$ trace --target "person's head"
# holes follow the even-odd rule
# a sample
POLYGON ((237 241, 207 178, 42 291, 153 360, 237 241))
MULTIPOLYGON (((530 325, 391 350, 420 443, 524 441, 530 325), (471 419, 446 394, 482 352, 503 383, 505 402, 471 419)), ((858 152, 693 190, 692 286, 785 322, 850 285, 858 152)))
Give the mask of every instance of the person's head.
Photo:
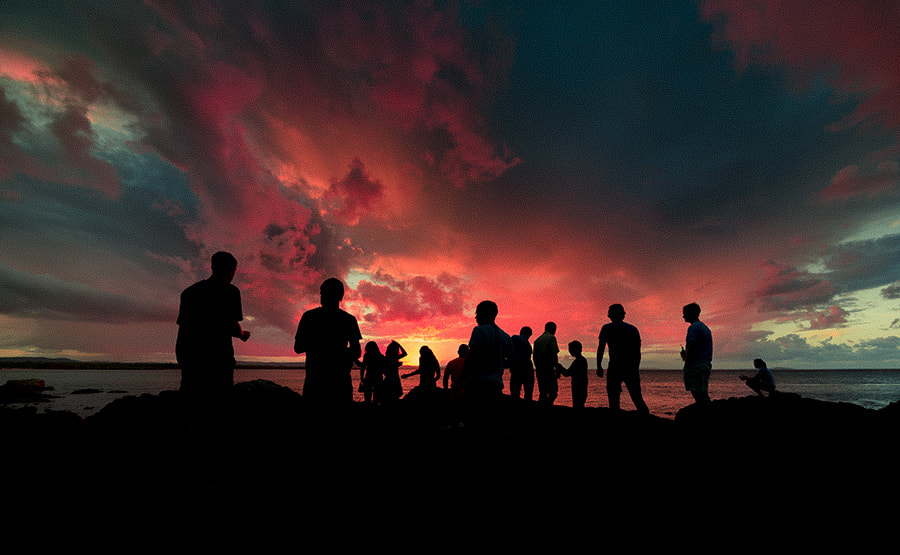
POLYGON ((683 317, 685 321, 689 322, 693 322, 699 320, 701 310, 700 306, 696 303, 690 303, 683 307, 683 317))
POLYGON ((213 278, 222 279, 228 282, 232 280, 235 274, 237 264, 237 260, 230 252, 220 251, 212 255, 211 260, 211 267, 213 278))
POLYGON ((544 329, 545 333, 555 334, 556 330, 557 330, 557 326, 554 322, 550 321, 545 324, 544 329))
POLYGON ((467 344, 460 344, 458 348, 458 355, 463 358, 467 355, 469 348, 467 344))
POLYGON ((478 324, 489 324, 494 322, 498 314, 498 306, 492 301, 486 300, 479 303, 476 308, 475 318, 478 324))
POLYGON ((342 299, 344 294, 344 287, 342 282, 336 278, 328 278, 320 285, 320 299, 322 307, 337 307, 342 299))
POLYGON ((520 332, 520 336, 521 336, 527 339, 527 338, 531 337, 532 333, 533 333, 532 329, 528 326, 525 326, 521 328, 520 332))
POLYGON ((613 321, 623 321, 626 314, 623 305, 617 303, 609 306, 608 312, 608 318, 613 321))
POLYGON ((572 356, 576 356, 582 353, 582 345, 580 341, 574 340, 568 343, 568 351, 572 356))
POLYGON ((377 343, 373 341, 369 341, 368 343, 367 341, 365 348, 365 352, 370 353, 378 353, 379 349, 377 343))
POLYGON ((430 347, 426 346, 422 346, 420 349, 420 360, 431 362, 437 364, 438 362, 436 356, 430 347))
POLYGON ((399 355, 401 348, 400 344, 396 341, 392 340, 386 348, 386 354, 395 355, 399 355))
POLYGON ((755 368, 764 368, 767 366, 766 365, 765 361, 759 358, 755 358, 757 359, 754 359, 753 364, 755 368))

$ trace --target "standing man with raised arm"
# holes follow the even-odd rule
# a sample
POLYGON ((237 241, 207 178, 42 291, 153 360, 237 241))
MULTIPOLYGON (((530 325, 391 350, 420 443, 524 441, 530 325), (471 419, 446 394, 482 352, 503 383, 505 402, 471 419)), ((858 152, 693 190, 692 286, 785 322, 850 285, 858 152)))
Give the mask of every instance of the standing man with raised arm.
POLYGON ((237 262, 234 256, 228 252, 220 251, 211 256, 211 276, 188 287, 181 294, 177 320, 178 330, 175 349, 177 361, 181 370, 180 390, 194 398, 220 398, 229 392, 233 384, 235 361, 232 337, 246 341, 250 338, 250 332, 242 329, 239 322, 243 320, 240 291, 232 282, 236 272, 237 262))

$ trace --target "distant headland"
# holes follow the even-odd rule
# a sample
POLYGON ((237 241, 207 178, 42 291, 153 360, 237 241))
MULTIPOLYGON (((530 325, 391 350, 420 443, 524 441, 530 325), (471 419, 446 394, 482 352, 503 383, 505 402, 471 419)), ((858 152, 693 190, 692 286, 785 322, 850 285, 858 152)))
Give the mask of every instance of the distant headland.
MULTIPOLYGON (((61 357, 0 357, 0 369, 6 368, 27 369, 112 369, 135 370, 147 369, 151 370, 168 369, 177 370, 180 366, 175 362, 130 362, 108 361, 84 361, 61 357)), ((237 369, 302 369, 306 365, 302 362, 243 362, 239 361, 236 366, 237 369)))

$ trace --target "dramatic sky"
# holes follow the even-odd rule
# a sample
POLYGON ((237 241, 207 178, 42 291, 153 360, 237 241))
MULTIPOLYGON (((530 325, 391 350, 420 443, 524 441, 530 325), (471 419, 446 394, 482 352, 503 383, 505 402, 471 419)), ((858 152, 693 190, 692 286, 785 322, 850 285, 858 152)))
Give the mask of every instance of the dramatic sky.
POLYGON ((619 301, 643 334, 645 367, 678 368, 685 329, 680 307, 695 300, 715 337, 715 368, 748 368, 756 356, 776 367, 897 368, 900 360, 900 3, 882 0, 642 2, 568 1, 257 2, 196 0, 0 2, 0 356, 35 355, 112 360, 172 360, 180 290, 209 274, 209 257, 220 249, 235 253, 249 343, 236 342, 238 359, 301 360, 290 348, 300 313, 318 304, 318 285, 333 275, 348 284, 343 306, 358 317, 365 341, 401 340, 412 356, 427 343, 445 363, 471 332, 477 302, 492 298, 500 307, 499 325, 510 333, 556 321, 560 345, 578 338, 592 357, 608 305, 619 301))

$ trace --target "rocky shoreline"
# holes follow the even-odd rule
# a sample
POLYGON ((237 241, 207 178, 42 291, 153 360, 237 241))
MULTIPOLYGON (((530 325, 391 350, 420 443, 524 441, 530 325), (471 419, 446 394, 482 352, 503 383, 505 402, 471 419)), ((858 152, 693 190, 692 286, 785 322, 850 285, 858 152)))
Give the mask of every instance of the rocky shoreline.
MULTIPOLYGON (((110 496, 127 491, 129 500, 139 491, 141 499, 217 500, 232 506, 297 496, 320 507, 346 497, 403 495, 407 500, 435 493, 431 488, 415 489, 414 484, 454 484, 439 495, 461 499, 499 491, 510 504, 526 491, 530 505, 543 493, 557 502, 598 495, 628 503, 637 482, 646 496, 682 496, 694 482, 717 487, 793 490, 806 497, 852 480, 857 503, 896 486, 894 438, 900 425, 900 403, 875 411, 851 404, 817 401, 786 392, 771 398, 746 397, 717 400, 708 407, 685 407, 671 420, 627 411, 616 415, 604 408, 543 407, 506 397, 494 415, 473 418, 437 390, 427 394, 412 392, 391 408, 356 404, 343 411, 312 410, 297 392, 265 380, 237 383, 227 406, 220 412, 198 414, 177 391, 122 397, 85 419, 68 412, 39 413, 33 408, 0 408, 0 433, 4 444, 3 475, 16 477, 8 486, 33 495, 51 476, 84 497, 110 496)), ((10 391, 0 389, 0 405, 10 402, 10 391)))

